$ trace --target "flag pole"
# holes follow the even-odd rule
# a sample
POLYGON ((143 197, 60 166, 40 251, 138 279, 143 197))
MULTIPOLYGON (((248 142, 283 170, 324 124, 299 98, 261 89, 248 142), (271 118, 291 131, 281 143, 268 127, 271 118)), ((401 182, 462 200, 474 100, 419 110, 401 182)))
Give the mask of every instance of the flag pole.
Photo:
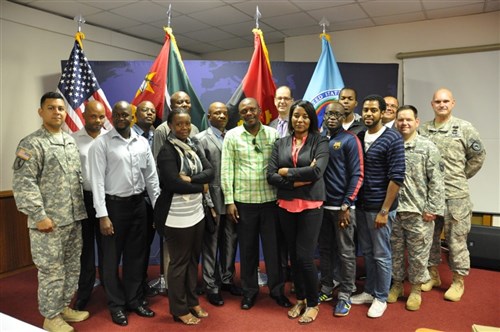
POLYGON ((323 16, 319 23, 320 26, 322 26, 322 35, 326 35, 326 27, 330 25, 329 21, 324 17, 323 16))
POLYGON ((256 7, 256 12, 254 17, 255 19, 255 23, 256 29, 259 29, 259 20, 262 15, 261 14, 259 10, 258 5, 256 7))
MULTIPOLYGON (((165 253, 164 248, 164 240, 163 235, 158 232, 160 245, 159 251, 160 257, 160 273, 158 278, 153 280, 148 283, 150 287, 156 289, 160 293, 167 293, 168 289, 166 280, 165 275, 165 261, 164 257, 165 253)), ((170 3, 167 12, 167 27, 163 29, 167 33, 171 33, 171 5, 170 3)), ((149 260, 149 256, 147 259, 149 260)), ((149 261, 148 264, 149 266, 149 261)))

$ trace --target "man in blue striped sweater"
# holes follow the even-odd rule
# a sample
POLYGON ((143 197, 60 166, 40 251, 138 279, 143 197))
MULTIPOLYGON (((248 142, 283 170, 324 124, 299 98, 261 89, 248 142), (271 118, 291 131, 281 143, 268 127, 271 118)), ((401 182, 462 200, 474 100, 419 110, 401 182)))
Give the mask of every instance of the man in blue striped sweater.
POLYGON ((395 130, 383 126, 381 118, 386 109, 385 99, 378 95, 369 95, 363 100, 362 118, 367 130, 358 134, 364 149, 364 182, 359 194, 356 204, 356 218, 358 230, 358 238, 364 257, 367 278, 364 287, 364 292, 351 298, 353 304, 371 303, 367 316, 373 318, 381 317, 387 308, 387 299, 391 281, 392 259, 390 240, 392 222, 396 219, 397 198, 400 187, 403 183, 405 174, 405 166, 404 145, 401 137, 395 130))

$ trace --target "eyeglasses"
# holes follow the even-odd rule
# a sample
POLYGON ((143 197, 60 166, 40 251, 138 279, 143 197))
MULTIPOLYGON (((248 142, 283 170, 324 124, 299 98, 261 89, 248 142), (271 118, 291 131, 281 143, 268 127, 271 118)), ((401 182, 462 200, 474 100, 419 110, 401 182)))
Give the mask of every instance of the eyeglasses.
POLYGON ((257 144, 256 139, 255 137, 252 141, 252 143, 254 146, 254 150, 258 153, 262 153, 262 151, 258 145, 257 144))
POLYGON ((332 116, 338 119, 344 117, 345 115, 344 113, 340 112, 326 112, 325 115, 325 117, 332 117, 332 116))

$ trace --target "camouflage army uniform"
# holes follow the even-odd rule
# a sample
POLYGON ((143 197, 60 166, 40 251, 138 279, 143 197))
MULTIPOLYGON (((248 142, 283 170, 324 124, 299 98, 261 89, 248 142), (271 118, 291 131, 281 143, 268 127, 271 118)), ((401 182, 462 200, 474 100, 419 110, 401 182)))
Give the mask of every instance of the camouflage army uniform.
POLYGON ((394 281, 403 281, 405 277, 405 270, 404 253, 406 248, 408 252, 408 276, 410 283, 415 284, 425 283, 430 279, 427 264, 433 238, 434 222, 425 222, 422 217, 424 212, 442 216, 444 212, 445 201, 444 194, 444 183, 443 178, 444 168, 439 151, 435 145, 428 139, 417 134, 413 140, 404 143, 405 151, 406 172, 404 183, 399 192, 399 203, 396 220, 393 224, 391 238, 393 266, 392 276, 394 281))
POLYGON ((43 127, 20 141, 18 147, 14 164, 13 191, 18 210, 28 216, 28 224, 32 258, 38 270, 38 301, 40 313, 45 317, 51 319, 60 313, 64 308, 68 306, 77 288, 80 266, 80 257, 82 242, 80 220, 87 218, 83 200, 81 170, 79 154, 75 141, 71 136, 63 132, 61 136, 53 135, 43 127), (46 218, 50 218, 55 225, 54 230, 48 233, 38 231, 36 223, 46 218))
POLYGON ((452 116, 443 126, 436 128, 432 120, 420 127, 420 133, 435 143, 441 153, 445 167, 445 177, 444 175, 446 204, 444 218, 436 218, 434 236, 428 266, 438 266, 441 260, 440 247, 440 235, 444 226, 444 232, 449 248, 449 265, 451 270, 463 276, 467 276, 470 268, 470 259, 467 244, 467 236, 471 227, 472 204, 469 196, 468 179, 474 176, 481 168, 486 156, 486 152, 476 129, 468 122, 452 116))

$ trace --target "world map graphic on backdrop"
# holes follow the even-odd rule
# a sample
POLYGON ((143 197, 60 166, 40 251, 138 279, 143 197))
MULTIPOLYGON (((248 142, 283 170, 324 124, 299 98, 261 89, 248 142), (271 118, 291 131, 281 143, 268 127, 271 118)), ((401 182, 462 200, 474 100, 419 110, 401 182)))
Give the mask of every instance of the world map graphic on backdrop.
MULTIPOLYGON (((246 74, 249 62, 245 61, 215 61, 185 60, 184 64, 194 90, 196 91, 205 111, 212 102, 217 101, 227 102, 246 74)), ((99 83, 111 106, 122 99, 131 102, 149 70, 153 61, 89 61, 99 83)), ((358 93, 358 105, 356 112, 360 111, 363 97, 369 94, 392 95, 397 96, 398 64, 376 64, 338 63, 339 68, 345 85, 356 89, 358 93)), ((277 86, 286 85, 290 87, 296 100, 302 98, 310 80, 316 64, 315 62, 271 62, 273 77, 277 86)), ((150 264, 159 264, 159 241, 155 240, 151 251, 150 264)), ((60 63, 63 69, 66 59, 60 63)))

